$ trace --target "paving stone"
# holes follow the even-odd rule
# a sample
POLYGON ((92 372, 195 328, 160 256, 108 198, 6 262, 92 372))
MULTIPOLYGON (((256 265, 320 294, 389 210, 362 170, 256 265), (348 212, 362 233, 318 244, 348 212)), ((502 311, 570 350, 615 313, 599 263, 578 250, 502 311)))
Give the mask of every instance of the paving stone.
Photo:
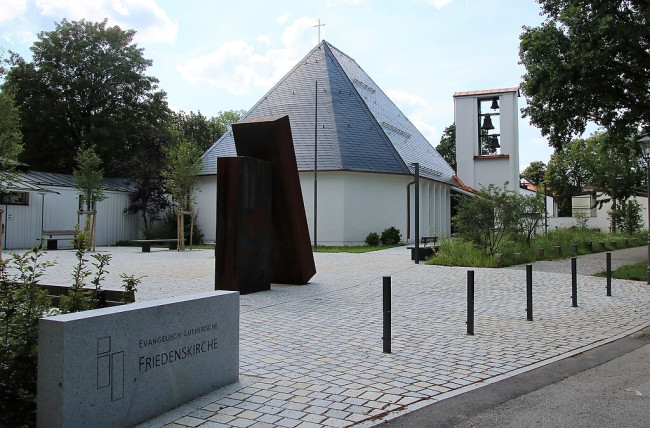
MULTIPOLYGON (((604 270, 604 260, 580 259, 578 280, 579 308, 571 308, 566 290, 571 278, 569 261, 534 263, 535 322, 527 322, 521 304, 521 285, 525 278, 522 266, 505 269, 475 269, 476 293, 475 336, 465 335, 466 269, 412 264, 404 247, 363 254, 314 254, 318 272, 307 286, 273 285, 270 291, 240 296, 240 374, 250 385, 175 417, 177 423, 239 426, 247 424, 243 412, 260 413, 254 423, 291 427, 306 424, 345 426, 413 405, 423 397, 432 398, 464 388, 477 388, 493 377, 529 369, 533 364, 583 348, 596 347, 600 341, 650 325, 650 287, 642 282, 613 280, 614 298, 604 296, 605 278, 585 276, 591 271, 604 270), (393 353, 381 353, 381 322, 375 309, 381 306, 380 284, 383 275, 393 277, 393 353)), ((103 288, 121 288, 119 273, 145 276, 135 298, 137 302, 214 289, 214 251, 202 250, 181 253, 158 251, 141 258, 137 249, 126 247, 98 248, 112 255, 111 269, 103 288)), ((69 267, 74 265, 74 252, 47 252, 45 259, 59 263, 40 280, 45 283, 64 283, 69 276, 69 267)))
POLYGON ((187 427, 196 427, 200 425, 205 422, 205 420, 189 416, 185 416, 185 417, 179 419, 175 421, 176 424, 187 427))

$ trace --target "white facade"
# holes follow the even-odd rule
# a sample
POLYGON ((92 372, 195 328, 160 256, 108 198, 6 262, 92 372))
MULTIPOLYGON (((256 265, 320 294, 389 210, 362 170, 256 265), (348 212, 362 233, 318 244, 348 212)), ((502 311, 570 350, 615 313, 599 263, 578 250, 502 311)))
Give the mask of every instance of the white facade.
MULTIPOLYGON (((38 245, 43 230, 73 230, 77 223, 77 213, 79 206, 79 196, 76 189, 65 187, 41 186, 53 193, 28 192, 29 205, 2 205, 3 212, 3 219, 2 249, 19 249, 30 248, 38 245)), ((119 240, 126 240, 137 239, 139 234, 139 215, 127 215, 123 211, 129 204, 129 193, 114 191, 105 191, 107 198, 97 204, 96 237, 96 245, 113 245, 119 240)), ((59 247, 69 248, 73 246, 65 241, 59 241, 59 247)))
POLYGON ((519 114, 518 103, 518 88, 487 91, 463 92, 454 94, 454 114, 456 130, 456 147, 457 175, 463 183, 477 190, 492 184, 502 187, 507 180, 509 190, 518 191, 519 187, 519 150, 518 127, 519 114), (482 153, 479 144, 480 128, 484 122, 485 116, 489 116, 496 129, 487 131, 498 139, 499 147, 494 154, 482 153), (479 113, 479 103, 489 102, 495 99, 498 101, 499 108, 494 110, 484 107, 479 113))
MULTIPOLYGON (((593 201, 591 195, 586 195, 579 195, 572 198, 572 205, 573 217, 556 217, 549 220, 549 230, 578 226, 578 219, 574 216, 578 212, 584 212, 587 216, 587 227, 599 230, 603 232, 610 232, 610 222, 608 213, 611 209, 611 202, 607 202, 603 204, 602 208, 590 208, 593 201)), ((641 197, 637 196, 632 198, 638 202, 641 208, 640 214, 642 221, 642 228, 648 229, 648 202, 646 197, 641 197)))
MULTIPOLYGON (((343 171, 324 171, 318 173, 318 183, 317 240, 319 245, 356 245, 363 244, 367 235, 372 232, 380 234, 385 229, 392 226, 400 230, 403 241, 414 241, 415 200, 413 180, 413 176, 375 173, 363 173, 343 171)), ((420 236, 446 236, 450 234, 450 186, 420 177, 420 236)), ((214 241, 216 237, 216 176, 201 176, 201 191, 196 194, 199 225, 207 241, 214 241)), ((314 235, 314 172, 299 172, 300 179, 307 220, 312 242, 314 235)))

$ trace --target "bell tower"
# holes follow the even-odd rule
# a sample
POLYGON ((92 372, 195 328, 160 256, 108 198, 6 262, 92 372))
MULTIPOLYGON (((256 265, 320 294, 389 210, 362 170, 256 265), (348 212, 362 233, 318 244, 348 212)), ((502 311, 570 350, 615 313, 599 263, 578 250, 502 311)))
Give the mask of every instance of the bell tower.
POLYGON ((454 117, 456 129, 456 149, 457 175, 463 183, 475 189, 492 184, 502 187, 507 180, 509 190, 519 191, 519 156, 518 123, 519 115, 518 102, 519 92, 518 88, 507 88, 477 91, 454 93, 454 117))

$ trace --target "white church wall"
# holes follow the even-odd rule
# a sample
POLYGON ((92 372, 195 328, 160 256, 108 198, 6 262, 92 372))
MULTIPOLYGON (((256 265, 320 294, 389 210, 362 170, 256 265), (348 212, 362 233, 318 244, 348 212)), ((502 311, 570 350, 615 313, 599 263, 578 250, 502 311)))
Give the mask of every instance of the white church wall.
POLYGON ((385 228, 394 227, 400 230, 404 241, 406 237, 407 205, 407 187, 410 177, 385 174, 344 173, 346 178, 345 198, 346 202, 345 213, 345 240, 348 245, 365 244, 365 239, 369 233, 374 232, 380 235, 385 228))
MULTIPOLYGON (((344 206, 345 202, 345 189, 344 176, 339 172, 327 172, 323 171, 318 173, 317 206, 317 245, 341 245, 345 240, 344 234, 345 220, 344 206)), ((314 238, 314 172, 301 172, 299 174, 310 237, 313 244, 314 238)))
MULTIPOLYGON (((408 221, 407 194, 407 185, 413 181, 413 176, 339 171, 323 171, 318 173, 318 211, 317 240, 319 245, 363 245, 366 237, 370 232, 380 233, 385 229, 392 226, 400 230, 403 242, 407 240, 408 221)), ((447 236, 450 232, 450 189, 447 185, 421 178, 420 194, 421 200, 420 228, 422 236, 447 236)), ((213 242, 216 238, 216 176, 201 176, 201 191, 195 194, 199 214, 198 222, 207 242, 213 242)), ((313 243, 314 220, 314 176, 313 172, 300 172, 299 174, 310 237, 313 243)), ((414 190, 412 185, 410 189, 411 243, 414 235, 414 190)))
MULTIPOLYGON (((420 237, 425 236, 435 236, 442 237, 450 235, 451 231, 450 216, 451 216, 450 187, 444 184, 430 180, 421 177, 419 182, 420 204, 419 233, 420 237)), ((413 244, 415 237, 415 191, 414 186, 410 186, 410 237, 408 237, 408 242, 413 244)), ((403 239, 407 241, 407 234, 403 232, 403 239)))
MULTIPOLYGON (((493 184, 501 188, 503 187, 506 181, 508 181, 508 189, 512 189, 512 183, 508 180, 511 178, 503 173, 509 168, 509 159, 503 158, 478 158, 475 163, 476 182, 474 184, 474 188, 478 190, 482 187, 488 187, 488 185, 493 184)), ((518 185, 518 181, 514 184, 518 185)))
POLYGON ((516 87, 509 90, 498 90, 494 92, 480 91, 469 93, 458 93, 454 95, 454 117, 456 128, 456 149, 457 175, 463 183, 475 189, 492 184, 502 186, 507 181, 509 190, 516 191, 519 186, 519 152, 518 129, 519 114, 518 105, 518 97, 516 87), (483 112, 483 114, 491 114, 492 121, 498 123, 497 128, 489 134, 498 133, 499 148, 497 153, 488 155, 479 153, 479 122, 485 119, 479 117, 479 100, 485 101, 498 98, 499 110, 483 112))
POLYGON ((195 192, 197 215, 197 221, 200 229, 204 235, 204 242, 214 242, 216 239, 216 206, 217 184, 217 179, 216 175, 210 175, 208 176, 199 176, 200 182, 199 187, 200 191, 195 192))
POLYGON ((478 110, 476 99, 472 97, 463 97, 459 98, 455 98, 454 123, 456 124, 456 150, 457 172, 458 177, 468 186, 473 186, 475 182, 474 158, 478 153, 477 143, 475 143, 478 132, 478 124, 477 120, 478 110))
MULTIPOLYGON (((519 187, 520 174, 519 167, 519 135, 518 124, 519 120, 518 97, 515 91, 510 93, 503 93, 499 95, 500 115, 501 128, 500 143, 501 147, 500 152, 509 156, 506 166, 494 165, 494 168, 508 168, 501 171, 501 175, 506 176, 511 190, 516 191, 519 187)), ((493 183, 499 183, 498 180, 493 183)), ((499 181, 506 181, 502 179, 499 181)))

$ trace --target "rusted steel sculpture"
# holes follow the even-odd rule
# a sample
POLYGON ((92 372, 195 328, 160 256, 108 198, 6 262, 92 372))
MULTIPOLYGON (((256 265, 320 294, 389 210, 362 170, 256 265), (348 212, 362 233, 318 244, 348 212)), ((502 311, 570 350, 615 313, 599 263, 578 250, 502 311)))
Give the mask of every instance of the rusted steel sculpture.
POLYGON ((215 251, 215 289, 238 291, 242 294, 246 294, 270 289, 270 277, 271 231, 272 227, 271 216, 271 162, 247 157, 218 158, 217 205, 217 231, 215 251))
MULTIPOLYGON (((272 178, 268 179, 270 190, 270 216, 250 215, 248 222, 241 223, 241 227, 247 229, 233 234, 229 229, 235 220, 230 217, 237 215, 244 208, 228 207, 230 203, 221 193, 235 195, 250 204, 261 206, 263 198, 256 192, 248 197, 243 182, 247 180, 259 184, 259 179, 228 171, 229 167, 242 171, 244 166, 233 167, 228 164, 230 158, 219 158, 218 163, 218 185, 216 263, 216 288, 233 290, 241 286, 248 292, 262 290, 252 290, 243 283, 243 272, 239 278, 227 277, 226 272, 240 272, 244 269, 255 269, 265 271, 270 276, 270 283, 295 284, 306 284, 316 272, 307 223, 288 116, 271 116, 234 123, 233 130, 237 156, 269 162, 272 178), (269 251, 269 261, 261 259, 251 267, 246 267, 243 262, 229 254, 234 249, 246 254, 269 251), (256 238, 266 236, 261 230, 270 235, 270 242, 256 238), (237 234, 248 237, 242 240, 237 238, 237 234), (225 173, 221 168, 223 164, 227 164, 225 173), (244 250, 248 246, 257 247, 244 250), (234 285, 228 286, 227 281, 234 285)), ((246 173, 257 174, 252 167, 246 173)), ((264 272, 258 274, 262 279, 264 272)))

